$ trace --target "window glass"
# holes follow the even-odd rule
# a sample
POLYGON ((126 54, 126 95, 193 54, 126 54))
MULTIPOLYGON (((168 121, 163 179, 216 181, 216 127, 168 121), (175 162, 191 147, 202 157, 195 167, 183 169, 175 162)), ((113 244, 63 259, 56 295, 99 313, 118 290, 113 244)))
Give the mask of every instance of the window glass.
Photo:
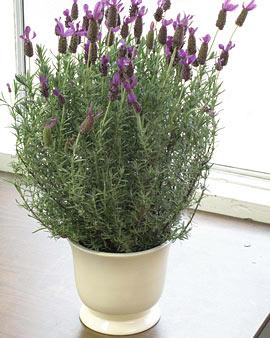
MULTIPOLYGON (((9 97, 6 84, 11 83, 15 75, 15 67, 16 69, 15 60, 14 20, 13 7, 13 1, 2 1, 1 4, 1 19, 0 23, 1 37, 0 69, 0 92, 3 92, 6 97, 9 97)), ((12 122, 7 109, 0 105, 0 153, 14 153, 14 146, 15 140, 9 128, 8 128, 12 122)))

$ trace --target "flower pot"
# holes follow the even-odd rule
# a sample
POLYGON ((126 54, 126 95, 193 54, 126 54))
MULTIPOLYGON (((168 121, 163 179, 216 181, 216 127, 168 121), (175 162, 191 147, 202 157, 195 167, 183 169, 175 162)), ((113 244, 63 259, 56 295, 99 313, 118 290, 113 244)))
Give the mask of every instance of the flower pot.
POLYGON ((160 320, 160 311, 158 303, 163 290, 166 272, 168 252, 169 254, 170 243, 168 242, 160 246, 146 251, 124 254, 120 254, 97 252, 87 249, 70 241, 73 254, 76 285, 80 297, 83 303, 80 312, 80 319, 86 326, 93 330, 104 334, 115 335, 127 335, 142 332, 154 326, 160 320))

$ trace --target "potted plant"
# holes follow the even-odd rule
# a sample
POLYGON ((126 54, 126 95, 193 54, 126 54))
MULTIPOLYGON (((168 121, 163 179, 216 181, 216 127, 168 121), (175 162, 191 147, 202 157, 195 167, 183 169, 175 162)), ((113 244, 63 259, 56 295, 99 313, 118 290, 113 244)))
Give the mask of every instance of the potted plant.
MULTIPOLYGON (((131 6, 124 16, 121 0, 102 0, 91 8, 84 4, 81 18, 77 0, 73 0, 72 11, 64 10, 65 23, 56 18, 55 34, 58 40, 58 55, 50 54, 43 46, 37 45, 34 52, 32 39, 36 36, 27 25, 21 37, 30 66, 25 74, 17 75, 12 87, 8 84, 8 90, 14 97, 9 101, 2 97, 1 101, 9 107, 14 121, 13 128, 17 138, 16 148, 18 161, 13 165, 16 176, 15 185, 22 199, 21 205, 41 224, 39 230, 46 230, 55 238, 67 238, 72 248, 77 288, 83 303, 79 317, 86 326, 103 333, 123 335, 137 333, 152 327, 160 318, 158 303, 163 288, 170 243, 188 238, 190 225, 205 190, 218 127, 217 110, 222 89, 218 74, 227 65, 230 51, 233 47, 232 37, 226 46, 219 45, 220 52, 214 50, 218 31, 225 27, 227 13, 238 8, 228 0, 223 3, 217 19, 217 32, 213 40, 208 34, 197 40, 198 31, 191 15, 179 15, 173 19, 164 18, 171 5, 170 0, 159 0, 150 29, 143 28, 144 16, 149 13, 139 0, 131 0, 131 6), (184 218, 184 211, 193 205, 194 211, 189 219, 184 218), (35 64, 31 61, 35 54, 35 64)), ((236 20, 236 27, 242 26, 249 11, 256 7, 254 0, 249 5, 244 5, 236 20)))

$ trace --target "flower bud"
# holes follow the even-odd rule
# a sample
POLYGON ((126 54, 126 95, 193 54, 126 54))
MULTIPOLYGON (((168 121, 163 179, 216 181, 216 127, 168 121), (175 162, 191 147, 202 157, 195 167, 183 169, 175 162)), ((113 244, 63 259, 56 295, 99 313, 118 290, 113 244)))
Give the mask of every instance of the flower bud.
POLYGON ((141 16, 138 16, 135 21, 134 28, 134 35, 137 40, 140 40, 143 30, 143 20, 141 16))
POLYGON ((98 24, 96 20, 92 19, 90 19, 89 24, 88 30, 87 33, 87 38, 92 42, 96 42, 98 37, 98 24))
POLYGON ((138 11, 138 5, 134 4, 132 5, 131 6, 129 11, 130 17, 135 17, 137 15, 138 11))
POLYGON ((32 57, 34 55, 33 46, 32 42, 30 41, 25 41, 24 44, 24 52, 25 56, 32 57))
POLYGON ((222 51, 220 56, 220 60, 221 66, 226 66, 228 64, 229 58, 229 52, 227 51, 222 51))
POLYGON ((77 0, 74 0, 74 2, 72 6, 71 12, 71 16, 73 20, 77 20, 79 15, 77 0))
POLYGON ((184 41, 184 27, 180 26, 178 26, 175 31, 175 33, 173 39, 173 46, 176 48, 182 48, 184 41))
POLYGON ((122 38, 125 39, 128 37, 129 33, 129 27, 127 23, 123 23, 120 34, 121 34, 122 38))
POLYGON ((67 50, 67 38, 63 36, 60 36, 59 40, 58 49, 59 53, 66 54, 67 50))
POLYGON ((118 18, 118 14, 116 6, 113 5, 109 7, 107 11, 107 26, 110 28, 115 28, 117 26, 118 18))
POLYGON ((74 34, 71 38, 69 47, 69 51, 72 53, 76 53, 77 52, 77 48, 79 44, 79 36, 75 35, 74 34))
POLYGON ((192 34, 189 35, 188 44, 188 49, 187 47, 188 53, 189 55, 193 55, 196 54, 197 49, 196 46, 196 39, 194 35, 192 34))
POLYGON ((82 28, 86 31, 88 31, 89 25, 89 18, 85 15, 83 18, 82 28))
POLYGON ((66 16, 65 22, 65 26, 66 28, 70 28, 70 23, 72 23, 72 19, 71 16, 67 15, 69 16, 66 16))
POLYGON ((131 78, 134 74, 134 65, 130 62, 128 66, 126 68, 126 73, 129 78, 131 78))
POLYGON ((227 11, 225 9, 221 9, 219 13, 218 18, 216 23, 216 27, 218 27, 221 31, 225 27, 227 15, 227 11))
POLYGON ((96 62, 97 58, 97 51, 98 53, 97 44, 95 43, 90 43, 89 51, 90 55, 89 57, 90 63, 94 64, 96 62))
POLYGON ((200 65, 204 65, 206 62, 208 51, 208 44, 204 42, 203 42, 199 51, 197 60, 200 65))
POLYGON ((161 43, 159 44, 165 45, 167 40, 167 27, 164 25, 162 25, 159 31, 158 36, 158 41, 161 43))
POLYGON ((154 47, 154 31, 152 30, 150 30, 147 35, 146 40, 146 45, 148 49, 152 50, 154 47))
POLYGON ((118 56, 119 58, 124 57, 125 57, 127 53, 127 49, 125 45, 121 45, 118 51, 118 56))
POLYGON ((191 79, 191 67, 189 65, 185 64, 183 64, 182 67, 182 77, 185 81, 185 82, 191 79))
POLYGON ((243 8, 241 12, 236 21, 236 25, 239 25, 237 26, 242 27, 247 17, 248 11, 247 9, 243 8))
POLYGON ((164 11, 163 11, 162 7, 158 7, 154 15, 155 20, 158 22, 160 22, 162 20, 164 11))

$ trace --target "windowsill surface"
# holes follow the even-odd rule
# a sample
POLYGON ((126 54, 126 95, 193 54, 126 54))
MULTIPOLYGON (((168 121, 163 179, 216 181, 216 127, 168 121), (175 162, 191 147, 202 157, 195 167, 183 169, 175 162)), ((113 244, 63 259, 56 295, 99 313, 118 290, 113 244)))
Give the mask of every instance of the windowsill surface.
MULTIPOLYGON (((242 338, 253 337, 269 312, 270 294, 269 290, 270 268, 269 246, 270 236, 270 226, 262 224, 203 213, 198 213, 195 219, 191 236, 189 240, 172 245, 169 263, 166 287, 161 302, 163 313, 162 318, 158 325, 151 330, 133 337, 142 338, 198 338, 242 338)), ((0 337, 35 338, 47 338, 50 331, 50 338, 97 338, 101 336, 85 328, 79 321, 78 314, 80 303, 75 287, 70 249, 66 241, 62 240, 58 241, 50 240, 47 233, 31 234, 37 223, 28 217, 23 209, 16 206, 15 199, 17 195, 12 187, 0 180, 0 274, 1 278, 0 291, 0 316, 1 320, 0 337)))

